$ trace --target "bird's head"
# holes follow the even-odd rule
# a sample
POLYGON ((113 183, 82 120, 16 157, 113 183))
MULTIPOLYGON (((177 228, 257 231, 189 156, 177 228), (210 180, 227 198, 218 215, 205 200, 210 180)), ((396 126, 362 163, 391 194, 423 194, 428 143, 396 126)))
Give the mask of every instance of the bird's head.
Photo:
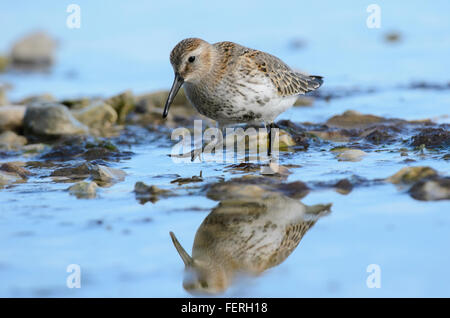
POLYGON ((175 46, 170 55, 170 61, 174 70, 175 78, 166 103, 163 115, 164 119, 168 114, 170 106, 178 91, 185 82, 190 83, 194 83, 198 82, 210 71, 212 64, 213 46, 204 40, 197 38, 189 38, 181 41, 175 46))
POLYGON ((229 284, 229 279, 223 267, 217 264, 213 264, 209 261, 193 259, 184 249, 178 241, 173 232, 170 232, 171 237, 174 245, 182 259, 185 265, 185 274, 183 284, 185 290, 192 294, 218 294, 224 292, 227 288, 229 284))

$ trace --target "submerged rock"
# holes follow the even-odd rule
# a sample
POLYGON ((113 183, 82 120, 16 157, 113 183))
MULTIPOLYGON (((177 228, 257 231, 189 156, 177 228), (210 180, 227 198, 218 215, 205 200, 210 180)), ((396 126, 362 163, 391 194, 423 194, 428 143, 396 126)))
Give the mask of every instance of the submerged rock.
POLYGON ((26 133, 49 136, 54 136, 78 134, 88 134, 88 128, 73 117, 71 113, 66 106, 56 103, 44 103, 42 104, 34 104, 28 107, 27 108, 24 119, 24 126, 26 133))
POLYGON ((24 116, 25 115, 26 107, 22 105, 11 105, 7 106, 0 106, 0 131, 15 130, 22 128, 24 116))
POLYGON ((430 167, 422 166, 417 166, 413 167, 407 167, 403 168, 395 174, 386 179, 393 184, 411 184, 421 180, 435 177, 438 175, 436 171, 430 167))
POLYGON ((27 139, 23 136, 18 135, 15 133, 11 131, 7 131, 0 134, 0 149, 9 150, 7 151, 14 150, 18 150, 22 148, 27 142, 27 139))
POLYGON ((91 128, 108 128, 112 126, 117 120, 118 116, 115 110, 109 105, 105 103, 101 102, 97 102, 87 107, 77 110, 71 112, 77 120, 91 128))
POLYGON ((98 185, 94 182, 86 182, 82 181, 75 184, 69 187, 68 190, 71 195, 75 195, 76 197, 80 199, 80 198, 91 199, 96 197, 98 185))
POLYGON ((43 32, 34 32, 18 40, 12 47, 10 55, 11 62, 14 67, 27 68, 41 68, 50 66, 54 61, 54 51, 56 47, 56 42, 47 34, 43 32))
POLYGON ((410 195, 414 198, 418 200, 428 201, 441 200, 450 200, 450 178, 446 178, 437 178, 430 180, 422 180, 413 185, 413 186, 409 191, 410 195))

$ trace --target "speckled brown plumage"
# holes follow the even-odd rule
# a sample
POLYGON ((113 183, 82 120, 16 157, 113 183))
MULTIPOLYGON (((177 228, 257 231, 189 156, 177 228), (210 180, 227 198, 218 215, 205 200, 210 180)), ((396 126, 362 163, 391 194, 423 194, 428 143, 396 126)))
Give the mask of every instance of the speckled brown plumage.
POLYGON ((305 206, 301 202, 276 193, 264 192, 254 197, 245 197, 232 198, 222 201, 204 220, 197 231, 192 252, 192 266, 188 268, 196 273, 195 280, 185 284, 185 288, 189 290, 201 290, 205 292, 213 292, 222 291, 227 288, 237 273, 245 273, 253 275, 257 275, 272 267, 280 264, 296 249, 306 232, 316 223, 319 218, 329 212, 330 205, 305 206))
POLYGON ((221 124, 246 123, 272 123, 278 115, 293 105, 298 95, 304 94, 320 87, 323 82, 321 76, 311 76, 294 71, 280 59, 268 53, 248 48, 232 42, 220 42, 212 44, 197 38, 189 38, 178 43, 170 54, 170 59, 175 72, 183 81, 187 98, 200 113, 217 121, 221 124))

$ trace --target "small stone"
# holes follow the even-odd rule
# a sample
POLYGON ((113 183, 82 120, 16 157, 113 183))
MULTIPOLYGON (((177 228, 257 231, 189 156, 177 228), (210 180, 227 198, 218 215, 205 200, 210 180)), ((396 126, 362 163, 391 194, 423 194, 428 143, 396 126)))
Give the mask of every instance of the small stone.
POLYGON ((82 164, 74 166, 60 168, 53 171, 50 176, 55 177, 64 177, 72 180, 76 180, 85 179, 91 176, 92 165, 88 163, 82 163, 82 164))
POLYGON ((22 179, 18 174, 14 173, 7 172, 3 171, 0 170, 0 187, 18 182, 23 181, 23 177, 22 179))
POLYGON ((86 125, 92 128, 108 128, 112 126, 116 122, 118 117, 116 112, 111 106, 107 104, 102 102, 98 102, 91 105, 87 107, 77 110, 71 112, 77 120, 86 125))
POLYGON ((69 187, 68 190, 71 195, 75 195, 78 198, 84 198, 88 199, 95 198, 97 194, 97 190, 98 186, 95 182, 86 182, 82 181, 75 184, 69 187))
POLYGON ((25 115, 26 107, 22 105, 11 105, 5 106, 0 107, 0 131, 15 130, 22 128, 24 116, 25 115))
POLYGON ((124 180, 126 175, 124 171, 117 169, 101 165, 95 165, 92 169, 91 171, 91 175, 94 181, 95 181, 100 185, 107 185, 119 182, 124 180))
POLYGON ((22 148, 27 142, 27 140, 25 137, 17 135, 17 134, 11 131, 7 131, 0 134, 0 149, 11 150, 18 150, 22 148))
POLYGON ((30 133, 40 135, 54 136, 78 134, 88 134, 88 128, 73 117, 67 107, 61 104, 53 103, 39 103, 28 107, 25 114, 24 125, 26 133, 30 133))
POLYGON ((437 176, 437 172, 433 169, 429 167, 423 166, 417 166, 413 167, 407 167, 403 168, 395 174, 386 179, 393 184, 411 184, 424 179, 432 178, 437 176))
POLYGON ((23 162, 9 162, 5 163, 0 166, 0 170, 7 172, 12 173, 19 175, 22 179, 25 179, 32 174, 28 169, 23 168, 24 164, 23 162))

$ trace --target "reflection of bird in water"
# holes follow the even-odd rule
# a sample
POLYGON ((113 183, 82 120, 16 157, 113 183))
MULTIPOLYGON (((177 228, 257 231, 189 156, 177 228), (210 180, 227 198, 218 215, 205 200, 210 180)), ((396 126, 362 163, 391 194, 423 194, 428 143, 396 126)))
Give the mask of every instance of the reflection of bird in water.
POLYGON ((213 294, 223 292, 228 288, 236 274, 240 273, 256 275, 283 262, 293 251, 297 246, 305 233, 311 228, 320 217, 329 211, 331 204, 307 206, 298 201, 279 194, 271 194, 261 198, 231 199, 222 201, 205 219, 197 231, 195 238, 191 257, 182 247, 172 232, 170 233, 175 246, 186 266, 186 275, 183 285, 187 291, 195 293, 208 293, 213 294))

